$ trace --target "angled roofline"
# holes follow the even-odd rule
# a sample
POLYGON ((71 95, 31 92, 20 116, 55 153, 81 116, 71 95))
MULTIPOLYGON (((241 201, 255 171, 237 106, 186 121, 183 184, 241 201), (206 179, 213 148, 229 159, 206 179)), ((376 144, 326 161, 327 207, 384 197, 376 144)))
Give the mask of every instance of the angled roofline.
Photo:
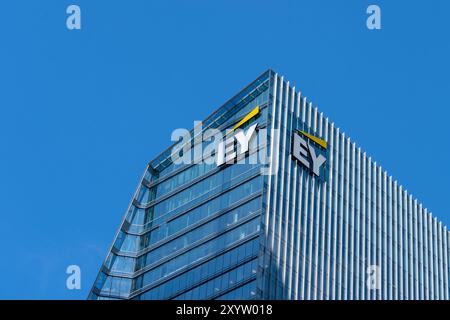
MULTIPOLYGON (((276 73, 272 68, 268 68, 256 78, 247 85, 236 94, 234 95, 219 107, 213 111, 210 115, 205 118, 202 122, 203 123, 207 122, 208 120, 216 118, 222 112, 225 110, 225 112, 232 108, 236 104, 232 101, 237 98, 255 84, 259 81, 265 80, 266 78, 270 78, 271 75, 275 75, 276 73), (227 106, 231 104, 233 106, 227 106)), ((163 157, 165 158, 169 157, 171 152, 173 148, 178 142, 173 142, 165 150, 161 152, 148 162, 147 167, 151 167, 153 168, 164 160, 163 157)), ((191 134, 194 130, 194 127, 190 131, 191 134)))

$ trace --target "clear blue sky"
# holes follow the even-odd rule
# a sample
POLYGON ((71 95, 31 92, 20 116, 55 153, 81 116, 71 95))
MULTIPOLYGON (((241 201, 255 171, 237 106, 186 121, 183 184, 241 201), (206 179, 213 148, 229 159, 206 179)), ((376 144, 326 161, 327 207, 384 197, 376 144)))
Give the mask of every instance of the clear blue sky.
POLYGON ((2 253, 0 260, 0 298, 63 299, 84 299, 106 254, 146 163, 169 145, 171 131, 178 127, 191 128, 194 120, 202 119, 269 67, 282 74, 438 217, 450 226, 450 152, 449 148, 450 126, 450 31, 448 20, 450 2, 446 0, 420 1, 343 0, 317 1, 241 1, 111 1, 63 0, 33 1, 2 1, 0 8, 0 203, 2 253), (80 265, 82 272, 82 291, 68 291, 65 286, 65 268, 71 264, 80 265), (70 32, 66 27, 66 7, 72 3, 80 5, 82 12, 82 30, 70 32), (370 32, 366 27, 366 8, 371 3, 380 5, 382 12, 382 30, 370 32))

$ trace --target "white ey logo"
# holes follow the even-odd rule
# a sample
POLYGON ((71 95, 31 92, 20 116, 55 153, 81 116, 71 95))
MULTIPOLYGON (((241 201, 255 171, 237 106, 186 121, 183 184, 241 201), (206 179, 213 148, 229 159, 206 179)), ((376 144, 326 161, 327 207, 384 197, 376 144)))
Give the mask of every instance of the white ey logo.
POLYGON ((307 139, 312 141, 316 143, 321 147, 325 149, 327 148, 327 143, 323 140, 313 136, 307 133, 302 131, 298 131, 293 133, 293 143, 292 154, 294 158, 295 158, 306 167, 312 171, 316 176, 320 176, 320 169, 327 159, 323 155, 318 153, 312 145, 304 139, 301 135, 305 136, 307 139))
POLYGON ((251 124, 247 129, 241 128, 261 113, 258 105, 232 127, 223 132, 220 128, 208 128, 203 131, 203 123, 200 121, 194 123, 194 128, 193 132, 186 129, 177 129, 172 132, 171 140, 179 142, 172 148, 171 159, 174 164, 211 164, 215 163, 218 167, 224 164, 230 164, 240 159, 239 156, 249 154, 248 159, 248 164, 267 164, 267 159, 266 154, 263 149, 267 141, 267 133, 266 129, 257 130, 258 123, 251 124))
POLYGON ((217 153, 217 161, 216 159, 217 167, 225 163, 234 163, 234 161, 239 155, 244 154, 249 150, 249 145, 250 141, 254 135, 256 130, 257 124, 255 124, 248 128, 246 132, 240 130, 234 135, 226 139, 218 144, 217 153))

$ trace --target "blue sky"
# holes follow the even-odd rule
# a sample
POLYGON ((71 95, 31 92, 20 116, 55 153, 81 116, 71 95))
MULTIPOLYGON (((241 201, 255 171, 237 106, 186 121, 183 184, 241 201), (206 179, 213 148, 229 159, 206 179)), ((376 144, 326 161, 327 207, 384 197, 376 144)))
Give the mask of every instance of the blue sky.
POLYGON ((449 120, 450 116, 450 49, 448 17, 450 2, 443 0, 425 1, 337 0, 321 1, 237 1, 94 1, 78 0, 18 1, 2 2, 0 13, 0 207, 2 254, 0 260, 0 298, 55 299, 85 299, 147 162, 168 146, 173 128, 191 128, 194 120, 201 120, 269 67, 282 74, 440 219, 450 226, 450 205, 447 197, 450 186, 449 120), (382 14, 382 30, 372 32, 366 28, 366 9, 369 4, 379 4, 382 14), (82 272, 82 289, 70 291, 65 288, 66 266, 78 264, 82 272), (72 3, 81 6, 82 30, 69 31, 66 27, 66 7, 72 3))

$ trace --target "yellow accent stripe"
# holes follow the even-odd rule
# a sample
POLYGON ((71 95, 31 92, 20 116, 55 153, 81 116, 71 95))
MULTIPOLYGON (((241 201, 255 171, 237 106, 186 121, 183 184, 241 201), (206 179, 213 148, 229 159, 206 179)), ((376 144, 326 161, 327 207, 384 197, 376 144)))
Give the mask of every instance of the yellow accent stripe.
POLYGON ((303 131, 298 130, 298 132, 302 134, 311 140, 315 142, 324 148, 327 149, 327 143, 326 141, 309 134, 303 131))
POLYGON ((249 113, 233 127, 232 130, 233 131, 237 129, 254 117, 259 114, 260 110, 260 108, 261 107, 257 106, 249 113))

